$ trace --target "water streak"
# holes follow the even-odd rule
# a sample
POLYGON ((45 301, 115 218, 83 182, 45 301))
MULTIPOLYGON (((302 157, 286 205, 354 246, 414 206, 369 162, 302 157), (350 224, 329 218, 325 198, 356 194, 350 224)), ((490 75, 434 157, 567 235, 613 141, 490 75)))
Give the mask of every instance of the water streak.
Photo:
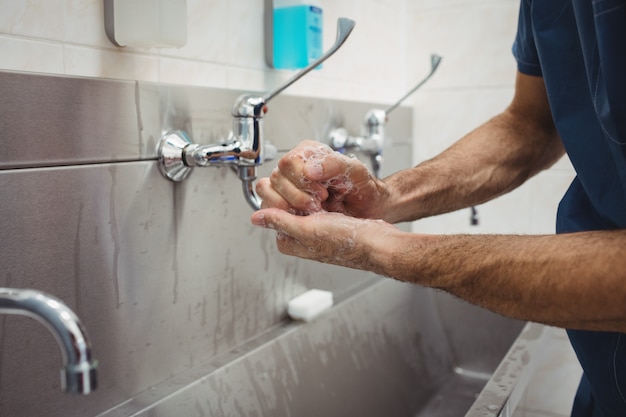
POLYGON ((80 303, 81 283, 80 270, 81 248, 80 236, 82 219, 84 205, 81 201, 78 212, 76 232, 74 242, 74 273, 75 285, 74 289, 75 297, 75 306, 77 314, 80 310, 80 303))
MULTIPOLYGON (((3 375, 3 363, 5 343, 4 344, 5 338, 5 331, 6 315, 2 314, 0 318, 0 375, 3 375)), ((7 287, 11 287, 12 275, 8 271, 5 286, 7 287)), ((2 378, 0 378, 0 392, 3 392, 2 382, 2 378)), ((0 407, 1 410, 1 404, 0 407)))
POLYGON ((173 227, 173 253, 172 270, 174 277, 172 290, 173 292, 173 304, 176 304, 178 299, 179 268, 178 261, 178 244, 179 240, 178 231, 178 226, 180 219, 180 215, 178 205, 180 197, 181 199, 180 184, 173 184, 173 220, 174 218, 173 227))
POLYGON ((116 303, 116 309, 119 309, 121 304, 120 300, 119 285, 119 257, 120 253, 119 242, 119 233, 117 225, 115 206, 116 172, 117 168, 115 164, 109 164, 109 172, 111 176, 111 181, 109 205, 110 231, 114 247, 113 260, 113 265, 112 270, 114 291, 116 303))
POLYGON ((140 103, 140 90, 138 81, 135 81, 135 103, 137 120, 138 134, 139 156, 142 156, 144 146, 143 141, 143 124, 140 103))

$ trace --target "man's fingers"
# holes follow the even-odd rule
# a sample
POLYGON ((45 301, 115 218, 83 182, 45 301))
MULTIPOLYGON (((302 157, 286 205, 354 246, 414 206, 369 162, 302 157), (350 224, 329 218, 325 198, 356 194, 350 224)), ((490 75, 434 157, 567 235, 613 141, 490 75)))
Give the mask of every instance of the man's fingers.
POLYGON ((320 182, 328 180, 344 173, 349 164, 349 159, 341 154, 332 150, 329 146, 315 141, 304 141, 291 151, 280 160, 278 166, 281 172, 288 172, 292 174, 290 180, 296 183, 307 181, 320 182))
POLYGON ((313 141, 304 141, 278 161, 278 166, 273 171, 269 179, 262 179, 257 182, 256 190, 263 200, 262 208, 274 207, 301 215, 306 215, 318 212, 324 209, 345 213, 362 213, 359 209, 365 201, 366 197, 375 191, 374 181, 367 167, 356 158, 351 158, 334 151, 326 145, 313 141), (353 211, 353 205, 357 210, 353 211))
POLYGON ((257 211, 252 215, 251 220, 252 224, 258 226, 275 230, 280 233, 284 233, 288 235, 293 235, 290 232, 297 229, 294 225, 298 218, 298 216, 291 215, 285 211, 275 208, 270 208, 257 211))
POLYGON ((284 210, 290 210, 294 209, 302 214, 308 214, 320 211, 322 199, 329 197, 326 191, 322 186, 314 187, 310 187, 318 191, 303 190, 297 187, 296 185, 285 179, 275 178, 273 181, 269 178, 262 178, 257 181, 255 188, 257 192, 262 199, 262 208, 278 208, 284 210))
POLYGON ((283 198, 281 194, 276 191, 272 186, 270 182, 269 178, 260 178, 257 182, 255 187, 257 192, 262 199, 262 208, 268 208, 273 207, 278 208, 283 210, 287 210, 291 208, 290 203, 283 198))
POLYGON ((272 188, 296 209, 310 213, 321 210, 321 201, 325 200, 328 196, 327 190, 320 184, 305 180, 294 179, 286 177, 284 173, 277 168, 271 173, 270 181, 272 188))
POLYGON ((322 251, 330 249, 332 254, 332 248, 325 247, 326 242, 317 238, 315 227, 311 227, 311 218, 293 215, 284 211, 273 208, 256 211, 251 218, 252 224, 277 231, 277 246, 280 252, 287 255, 300 257, 306 259, 313 259, 320 260, 328 258, 322 251))

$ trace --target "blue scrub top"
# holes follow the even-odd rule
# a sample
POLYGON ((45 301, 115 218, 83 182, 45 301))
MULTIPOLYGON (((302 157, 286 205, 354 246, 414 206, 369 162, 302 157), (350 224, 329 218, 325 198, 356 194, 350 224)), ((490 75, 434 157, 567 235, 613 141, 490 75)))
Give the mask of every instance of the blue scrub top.
MULTIPOLYGON (((607 229, 626 228, 626 0, 521 0, 518 30, 513 49, 520 73, 544 77, 552 113, 555 123, 577 175, 560 203, 557 218, 557 233, 607 229)), ((568 330, 568 334, 584 371, 572 413, 576 417, 601 417, 626 416, 626 335, 619 333, 568 330)))

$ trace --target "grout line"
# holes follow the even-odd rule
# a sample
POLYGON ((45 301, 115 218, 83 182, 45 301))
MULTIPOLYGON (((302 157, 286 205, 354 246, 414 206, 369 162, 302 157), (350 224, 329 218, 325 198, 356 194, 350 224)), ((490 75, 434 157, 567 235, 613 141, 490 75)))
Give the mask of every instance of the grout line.
POLYGON ((407 10, 407 13, 414 13, 419 14, 419 13, 448 12, 455 12, 469 10, 473 10, 478 7, 511 7, 511 5, 501 1, 494 1, 484 0, 482 1, 466 2, 463 4, 459 3, 448 5, 427 6, 419 8, 414 8, 407 10))

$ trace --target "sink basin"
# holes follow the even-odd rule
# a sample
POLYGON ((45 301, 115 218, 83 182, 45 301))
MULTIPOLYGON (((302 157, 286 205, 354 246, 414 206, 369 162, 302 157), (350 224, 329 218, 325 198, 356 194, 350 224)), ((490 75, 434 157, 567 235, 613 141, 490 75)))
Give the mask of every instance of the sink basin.
POLYGON ((534 342, 540 338, 543 327, 501 317, 439 292, 389 280, 376 278, 366 285, 340 296, 335 306, 310 323, 286 322, 239 346, 227 354, 175 376, 101 415, 105 417, 124 416, 320 416, 407 416, 414 417, 437 416, 497 416, 512 406, 511 399, 531 362, 534 342))

